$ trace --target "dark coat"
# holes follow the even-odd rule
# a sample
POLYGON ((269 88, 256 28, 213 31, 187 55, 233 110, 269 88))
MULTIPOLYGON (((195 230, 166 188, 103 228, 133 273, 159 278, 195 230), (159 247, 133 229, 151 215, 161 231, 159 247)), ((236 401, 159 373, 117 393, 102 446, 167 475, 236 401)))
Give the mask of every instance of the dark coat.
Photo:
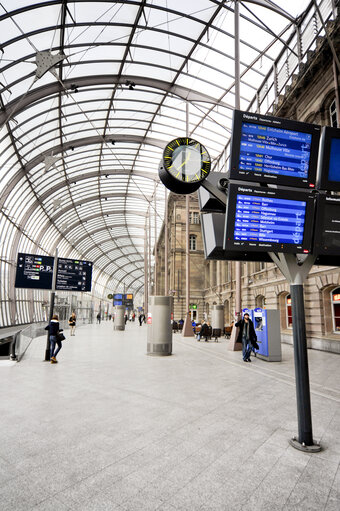
MULTIPOLYGON (((251 319, 249 317, 249 335, 250 341, 253 346, 256 341, 257 341, 257 337, 255 332, 254 325, 251 319)), ((245 322, 244 318, 235 324, 235 327, 239 327, 238 337, 237 338, 237 342, 242 343, 242 334, 245 322)))
POLYGON ((60 329, 60 326, 58 321, 56 320, 51 320, 51 321, 48 326, 45 327, 45 330, 49 330, 50 335, 52 336, 56 336, 57 333, 63 331, 63 329, 60 329))
POLYGON ((210 332, 208 324, 204 323, 201 328, 200 334, 202 335, 200 336, 207 336, 205 337, 209 336, 210 332))

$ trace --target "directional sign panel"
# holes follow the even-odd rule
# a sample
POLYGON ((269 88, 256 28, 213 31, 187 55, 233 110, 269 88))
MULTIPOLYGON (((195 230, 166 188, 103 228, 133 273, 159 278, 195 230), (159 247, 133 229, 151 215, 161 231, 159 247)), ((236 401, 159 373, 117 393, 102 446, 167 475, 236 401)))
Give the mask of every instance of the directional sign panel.
POLYGON ((54 258, 49 256, 29 254, 22 253, 18 253, 16 274, 15 287, 20 288, 51 289, 52 287, 53 268, 54 258))
POLYGON ((338 256, 338 263, 340 259, 340 196, 320 196, 318 202, 316 219, 315 236, 314 251, 315 255, 324 254, 322 255, 338 256))
POLYGON ((92 262, 82 260, 78 260, 59 258, 58 257, 56 283, 56 290, 77 291, 91 291, 92 273, 92 262))

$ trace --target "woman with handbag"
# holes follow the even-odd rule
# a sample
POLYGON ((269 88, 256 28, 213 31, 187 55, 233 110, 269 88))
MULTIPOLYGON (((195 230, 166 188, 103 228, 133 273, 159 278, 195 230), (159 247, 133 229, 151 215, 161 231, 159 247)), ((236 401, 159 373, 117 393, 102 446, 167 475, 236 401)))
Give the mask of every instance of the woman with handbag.
POLYGON ((45 327, 45 330, 49 330, 50 350, 50 359, 52 364, 58 363, 56 357, 62 347, 62 341, 61 337, 66 338, 60 333, 64 330, 60 328, 58 315, 53 315, 51 321, 48 326, 45 327), (57 349, 56 347, 57 344, 57 349))
POLYGON ((70 331, 70 335, 73 336, 75 335, 76 317, 75 311, 74 313, 73 311, 70 317, 68 323, 69 321, 70 331))

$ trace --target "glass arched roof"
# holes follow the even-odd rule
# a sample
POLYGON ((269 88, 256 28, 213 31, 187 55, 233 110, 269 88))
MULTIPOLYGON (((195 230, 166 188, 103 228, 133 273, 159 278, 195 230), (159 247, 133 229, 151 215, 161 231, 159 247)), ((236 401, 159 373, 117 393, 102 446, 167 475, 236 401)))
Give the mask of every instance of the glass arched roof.
MULTIPOLYGON (((167 141, 186 134, 186 104, 189 111, 189 135, 201 141, 209 150, 216 170, 222 170, 228 155, 232 113, 235 104, 234 39, 234 1, 206 0, 129 0, 119 1, 49 0, 43 1, 3 0, 0 4, 0 92, 1 96, 0 177, 0 240, 3 265, 15 259, 17 251, 53 254, 57 246, 62 257, 78 257, 94 261, 99 280, 111 291, 124 284, 132 291, 142 290, 144 280, 144 240, 146 227, 151 226, 151 244, 155 243, 163 218, 165 193, 158 179, 158 164, 167 141)), ((335 1, 318 0, 318 10, 308 0, 240 1, 240 108, 266 112, 270 110, 323 30, 325 20, 334 15, 335 1)))

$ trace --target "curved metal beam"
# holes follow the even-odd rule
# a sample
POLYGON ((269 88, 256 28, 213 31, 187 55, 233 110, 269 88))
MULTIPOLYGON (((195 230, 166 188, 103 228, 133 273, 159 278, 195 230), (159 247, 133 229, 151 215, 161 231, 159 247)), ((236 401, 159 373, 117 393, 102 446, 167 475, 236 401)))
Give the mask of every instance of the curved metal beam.
POLYGON ((136 277, 136 281, 137 280, 144 274, 144 268, 142 269, 136 268, 136 269, 129 271, 131 272, 126 273, 126 274, 123 278, 118 281, 118 286, 123 282, 126 277, 137 271, 142 271, 142 275, 140 277, 136 277))
POLYGON ((25 171, 31 171, 36 166, 44 161, 45 157, 53 154, 54 156, 67 150, 71 150, 79 147, 105 143, 111 144, 112 140, 116 142, 141 144, 155 146, 163 150, 167 143, 155 138, 135 135, 121 135, 123 134, 112 135, 112 134, 103 136, 97 135, 90 137, 85 137, 73 140, 66 144, 62 144, 51 147, 48 150, 43 152, 25 164, 25 171))
MULTIPOLYGON (((210 96, 179 85, 172 84, 166 81, 154 79, 137 75, 122 75, 124 76, 115 75, 89 76, 75 77, 71 79, 65 79, 62 84, 56 81, 30 91, 10 102, 6 106, 0 113, 0 128, 15 115, 25 110, 30 104, 35 103, 48 96, 65 92, 65 90, 71 90, 75 83, 78 89, 82 87, 91 87, 95 85, 116 84, 125 86, 127 80, 135 83, 136 87, 141 86, 162 90, 173 95, 190 102, 196 101, 200 102, 216 104, 216 99, 210 96)), ((231 105, 221 102, 221 106, 231 108, 231 105)))
MULTIPOLYGON (((113 198, 121 198, 124 196, 120 193, 106 193, 104 194, 98 194, 90 196, 86 198, 80 199, 79 201, 68 204, 65 208, 60 208, 55 216, 51 216, 51 221, 54 223, 57 219, 61 217, 69 211, 84 204, 101 199, 102 200, 113 198)), ((151 201, 152 197, 148 196, 143 197, 142 195, 129 193, 127 197, 131 198, 144 201, 144 200, 151 201)), ((119 211, 108 211, 103 214, 108 214, 110 215, 119 213, 117 212, 119 211)), ((129 214, 131 212, 127 210, 125 213, 129 214)), ((118 212, 122 214, 121 210, 118 212)), ((99 215, 102 216, 102 214, 99 215)))
MULTIPOLYGON (((67 149, 71 149, 71 147, 79 147, 103 143, 103 137, 98 136, 87 137, 76 140, 66 146, 61 145, 55 146, 37 156, 27 163, 24 168, 19 170, 11 179, 3 190, 1 195, 5 198, 2 202, 0 196, 0 207, 4 204, 5 200, 22 178, 26 177, 27 172, 31 171, 35 166, 43 162, 45 157, 58 154, 67 149)), ((113 139, 120 142, 142 144, 150 145, 158 147, 162 149, 165 147, 166 143, 160 141, 149 137, 126 135, 114 136, 106 137, 106 141, 109 142, 113 139)), ((158 174, 152 174, 148 172, 134 170, 133 175, 159 182, 158 174)), ((96 171, 71 177, 70 183, 94 177, 98 178, 98 169, 96 171)), ((115 175, 120 174, 127 175, 131 175, 131 169, 109 170, 104 171, 102 175, 115 175)), ((58 190, 65 186, 65 182, 60 183, 50 183, 54 190, 58 190)), ((50 190, 39 196, 40 200, 45 200, 50 194, 50 190)))
POLYGON ((296 23, 296 19, 280 7, 270 0, 242 0, 243 2, 256 4, 273 11, 280 15, 284 17, 294 24, 296 23))
MULTIPOLYGON (((75 228, 91 220, 98 218, 102 218, 104 216, 100 213, 96 213, 89 216, 83 218, 77 222, 70 225, 67 229, 63 230, 63 237, 75 228)), ((46 225, 41 231, 42 234, 39 233, 39 241, 41 240, 44 234, 45 234, 49 227, 54 226, 55 228, 55 224, 52 221, 46 225)), ((134 210, 129 211, 125 211, 124 214, 132 214, 137 216, 141 216, 145 218, 147 214, 140 211, 134 210)), ((109 216, 122 215, 122 211, 112 211, 105 213, 109 216)), ((144 225, 142 226, 131 224, 126 223, 122 224, 119 224, 119 226, 129 226, 137 228, 141 228, 144 229, 144 225)), ((107 226, 103 226, 102 230, 111 229, 109 230, 115 229, 116 225, 111 226, 105 225, 107 226)), ((71 206, 69 209, 73 209, 71 206)))
MULTIPOLYGON (((119 260, 123 258, 127 258, 131 256, 140 255, 142 255, 135 252, 133 253, 127 254, 123 254, 111 260, 111 264, 112 262, 115 263, 119 260)), ((95 265, 96 265, 97 261, 104 257, 110 258, 110 255, 108 254, 102 253, 102 254, 91 262, 95 265)), ((137 261, 130 261, 131 264, 135 262, 140 262, 140 259, 135 260, 137 261)), ((125 248, 128 247, 133 246, 131 245, 127 245, 129 246, 125 246, 125 248)), ((119 250, 118 247, 117 250, 119 250)))
MULTIPOLYGON (((81 238, 77 240, 77 243, 80 244, 86 239, 90 236, 91 236, 99 232, 103 231, 103 228, 99 228, 95 230, 89 233, 88 233, 81 238)), ((128 233, 124 235, 116 236, 115 235, 114 240, 129 238, 129 237, 128 233)), ((134 235, 134 239, 140 239, 144 240, 145 236, 144 234, 142 235, 134 235)), ((109 241, 113 238, 109 238, 99 242, 98 245, 100 245, 109 241)), ((126 226, 126 224, 121 224, 120 227, 126 226)), ((127 245, 124 246, 131 246, 131 244, 127 245)), ((87 252, 88 251, 83 252, 86 254, 87 252)), ((55 250, 55 246, 58 246, 56 244, 54 247, 55 250)), ((93 247, 91 247, 92 251, 93 247)), ((119 248, 121 247, 117 247, 117 249, 119 248)), ((50 252, 53 253, 53 251, 50 252)))

